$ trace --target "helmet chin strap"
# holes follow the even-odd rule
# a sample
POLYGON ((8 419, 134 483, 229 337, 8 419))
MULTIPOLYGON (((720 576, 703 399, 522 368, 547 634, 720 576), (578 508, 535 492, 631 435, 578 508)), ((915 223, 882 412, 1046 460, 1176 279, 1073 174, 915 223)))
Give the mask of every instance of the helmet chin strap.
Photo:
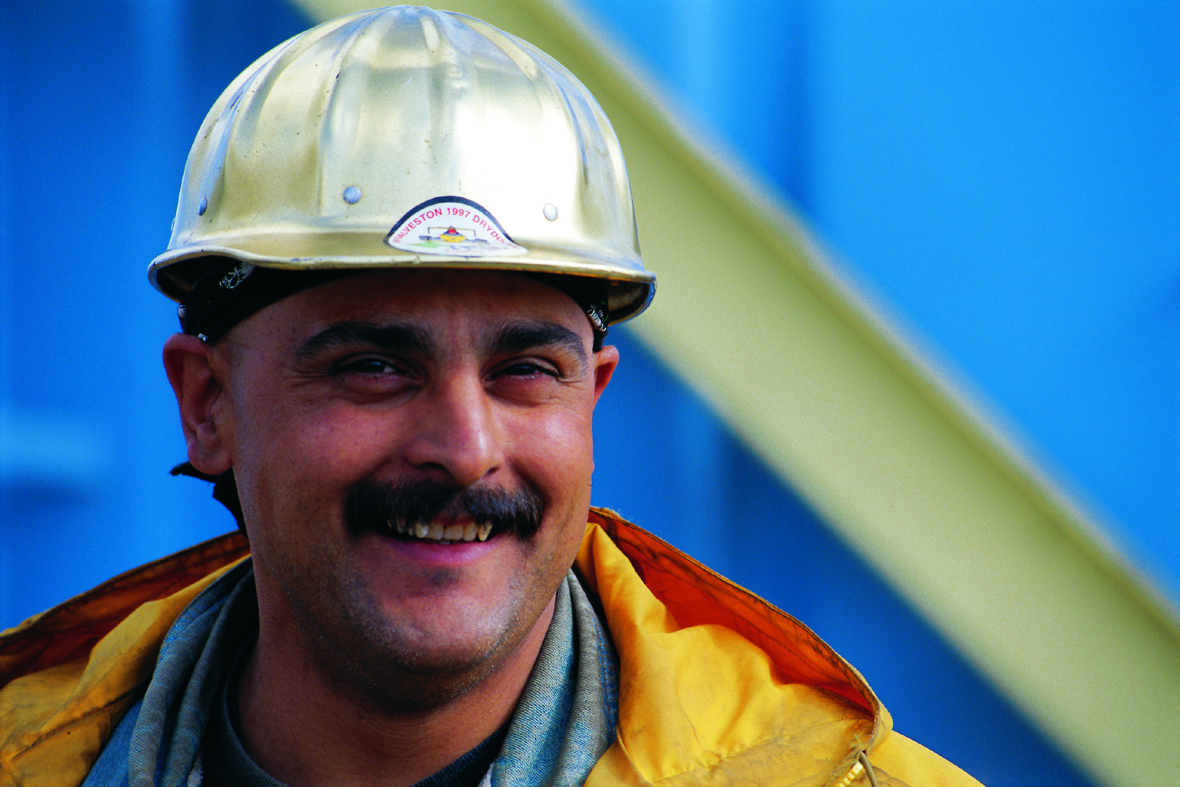
POLYGON ((235 518, 239 530, 245 533, 244 517, 232 468, 219 475, 210 475, 197 470, 190 462, 186 461, 173 467, 169 473, 173 476, 183 475, 214 483, 212 494, 213 498, 225 506, 235 518))

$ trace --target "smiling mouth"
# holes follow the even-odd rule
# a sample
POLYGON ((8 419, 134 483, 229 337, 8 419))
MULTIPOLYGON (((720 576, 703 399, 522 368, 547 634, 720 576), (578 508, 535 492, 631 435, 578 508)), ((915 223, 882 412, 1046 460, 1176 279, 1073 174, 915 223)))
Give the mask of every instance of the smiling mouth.
POLYGON ((494 528, 491 522, 443 525, 436 522, 409 522, 399 519, 386 520, 387 534, 400 540, 413 541, 426 541, 444 545, 469 542, 484 542, 493 534, 494 528))
POLYGON ((510 535, 528 540, 540 529, 544 508, 540 495, 527 487, 516 490, 499 488, 475 489, 424 481, 392 485, 363 480, 353 485, 344 503, 344 525, 356 537, 370 531, 400 541, 435 544, 458 544, 488 541, 502 535, 510 535))

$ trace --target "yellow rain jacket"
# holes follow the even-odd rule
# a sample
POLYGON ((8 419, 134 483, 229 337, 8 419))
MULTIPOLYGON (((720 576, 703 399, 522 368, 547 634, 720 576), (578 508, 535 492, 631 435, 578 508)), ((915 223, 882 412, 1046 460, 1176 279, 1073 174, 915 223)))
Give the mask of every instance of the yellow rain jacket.
MULTIPOLYGON (((574 567, 588 593, 598 597, 619 657, 619 720, 616 740, 592 771, 586 785, 792 785, 796 787, 945 786, 978 784, 969 776, 924 748, 891 731, 890 717, 860 675, 802 624, 646 532, 605 511, 594 510, 574 567)), ((249 552, 246 540, 235 532, 128 572, 0 635, 0 784, 27 787, 74 787, 81 784, 120 719, 150 683, 159 646, 172 623, 194 597, 249 552)))

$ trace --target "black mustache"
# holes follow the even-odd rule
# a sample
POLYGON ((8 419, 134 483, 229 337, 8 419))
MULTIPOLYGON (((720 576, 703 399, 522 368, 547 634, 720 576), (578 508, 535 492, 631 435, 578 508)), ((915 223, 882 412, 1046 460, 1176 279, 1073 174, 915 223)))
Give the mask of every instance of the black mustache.
POLYGON ((355 536, 370 530, 389 534, 392 522, 401 521, 411 525, 418 523, 430 524, 442 514, 451 519, 465 515, 478 523, 489 522, 492 526, 492 534, 508 533, 529 539, 540 527, 544 502, 534 490, 479 489, 426 481, 387 485, 367 480, 356 483, 347 495, 344 506, 344 523, 349 533, 355 536))

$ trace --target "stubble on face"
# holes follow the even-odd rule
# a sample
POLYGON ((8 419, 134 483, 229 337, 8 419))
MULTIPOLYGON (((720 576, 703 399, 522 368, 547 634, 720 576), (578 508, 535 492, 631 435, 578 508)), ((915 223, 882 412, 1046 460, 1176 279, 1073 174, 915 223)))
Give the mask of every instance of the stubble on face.
MULTIPOLYGON (((519 627, 520 617, 514 612, 498 639, 488 642, 484 648, 460 653, 453 652, 440 657, 435 648, 420 644, 418 638, 407 635, 403 628, 376 613, 376 599, 364 583, 355 579, 346 580, 324 591, 332 594, 331 602, 339 607, 338 620, 345 632, 338 636, 323 627, 322 620, 301 620, 302 625, 320 674, 327 677, 333 689, 372 714, 404 716, 425 713, 448 704, 481 683, 498 668, 507 654, 497 657, 510 633, 519 627)), ((435 569, 424 580, 440 592, 462 582, 455 572, 445 569, 435 569)))
MULTIPOLYGON (((343 653, 331 646, 321 657, 331 659, 344 655, 343 673, 357 676, 364 695, 401 711, 421 711, 447 702, 477 684, 500 664, 489 657, 502 649, 504 639, 521 626, 519 616, 514 613, 500 639, 492 642, 482 651, 441 660, 430 648, 414 647, 414 638, 374 611, 378 605, 362 582, 352 582, 335 590, 341 595, 335 600, 348 615, 348 627, 369 645, 364 648, 352 648, 343 653)), ((372 534, 393 538, 391 523, 399 520, 410 525, 463 517, 492 525, 491 537, 519 539, 527 543, 541 527, 544 505, 540 495, 533 490, 472 489, 430 480, 387 485, 364 479, 353 486, 345 501, 343 515, 344 527, 353 539, 372 534)), ((438 566, 424 575, 425 584, 442 592, 463 582, 462 570, 438 566)))
MULTIPOLYGON (((427 631, 445 628, 446 620, 433 621, 420 632, 411 619, 388 615, 372 587, 358 572, 329 578, 317 572, 307 572, 280 584, 319 673, 334 681, 334 688, 376 713, 404 715, 422 713, 444 705, 478 685, 499 668, 527 633, 527 629, 548 613, 552 598, 538 598, 535 585, 518 576, 509 577, 506 597, 521 600, 493 627, 494 637, 464 643, 464 647, 442 647, 427 631)), ((398 517, 410 522, 462 516, 493 524, 493 538, 516 540, 529 563, 537 550, 534 538, 543 525, 544 502, 538 493, 529 489, 519 491, 467 489, 433 482, 388 485, 366 480, 357 483, 346 497, 342 513, 343 527, 352 541, 390 538, 387 523, 398 517)), ((435 566, 418 570, 419 585, 441 596, 452 590, 461 590, 470 579, 464 567, 435 566)), ((569 567, 553 564, 543 586, 556 585, 569 567)), ((552 555, 537 561, 552 565, 552 555)))

